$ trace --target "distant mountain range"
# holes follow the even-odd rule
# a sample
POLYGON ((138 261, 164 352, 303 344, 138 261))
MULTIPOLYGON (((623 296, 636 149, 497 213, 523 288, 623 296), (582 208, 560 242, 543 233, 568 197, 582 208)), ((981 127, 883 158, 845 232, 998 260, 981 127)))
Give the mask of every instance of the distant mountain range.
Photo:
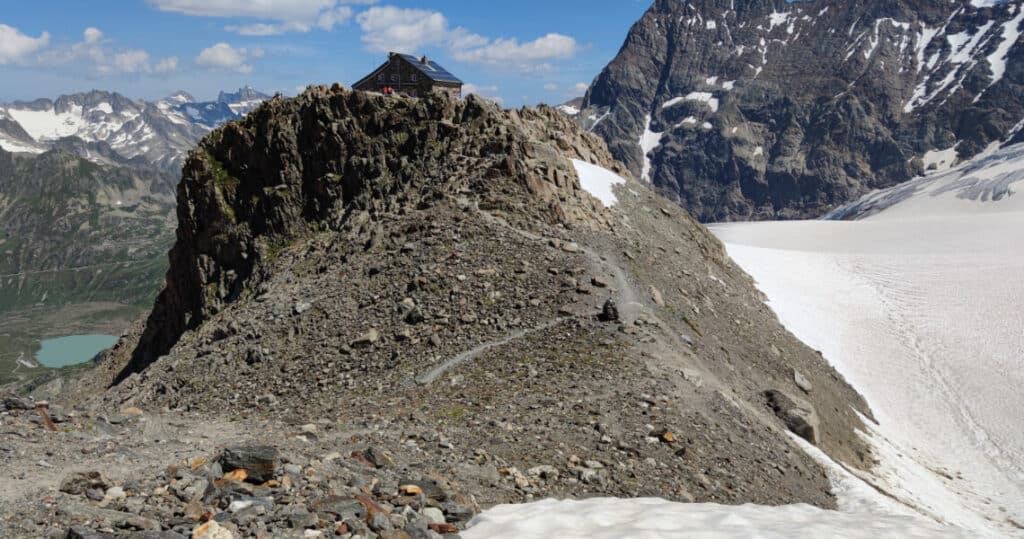
POLYGON ((40 99, 29 102, 20 101, 0 106, 0 148, 10 152, 39 154, 51 149, 61 149, 99 164, 134 165, 177 171, 187 151, 204 135, 221 124, 241 117, 257 107, 268 96, 246 86, 233 93, 221 92, 216 101, 202 102, 182 90, 156 102, 130 99, 118 93, 101 91, 63 95, 54 100, 40 99))

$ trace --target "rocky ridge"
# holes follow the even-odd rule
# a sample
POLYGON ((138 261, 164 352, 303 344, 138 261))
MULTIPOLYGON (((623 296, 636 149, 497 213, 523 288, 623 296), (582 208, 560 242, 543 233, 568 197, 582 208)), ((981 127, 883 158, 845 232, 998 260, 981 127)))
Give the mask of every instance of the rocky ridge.
POLYGON ((658 0, 631 30, 619 54, 594 81, 586 95, 580 122, 607 141, 613 155, 632 171, 705 221, 816 217, 871 190, 901 183, 931 169, 946 167, 1020 138, 1024 115, 1021 33, 1022 1, 981 2, 973 0, 820 0, 815 2, 704 0, 658 0))
POLYGON ((435 537, 462 527, 477 508, 544 497, 648 496, 727 503, 835 505, 826 473, 789 438, 792 431, 853 467, 868 468, 873 462, 856 432, 868 407, 834 370, 781 327, 748 278, 728 260, 720 243, 685 213, 630 177, 601 143, 551 107, 505 111, 484 100, 412 99, 351 92, 338 87, 313 87, 295 99, 271 99, 248 116, 214 131, 189 155, 179 187, 178 233, 166 285, 144 327, 130 333, 87 377, 33 388, 36 397, 58 394, 68 413, 56 434, 29 427, 33 411, 20 409, 3 416, 9 430, 28 433, 2 456, 16 473, 39 471, 30 449, 48 442, 48 465, 77 461, 74 471, 93 472, 122 453, 129 467, 112 469, 104 490, 86 485, 82 494, 57 491, 65 475, 55 473, 0 498, 4 524, 14 533, 102 533, 129 537, 135 527, 200 537, 212 528, 229 536, 435 537), (610 209, 583 190, 571 159, 594 163, 627 177, 610 209), (276 456, 241 466, 229 454, 241 447, 276 456), (97 430, 101 418, 134 417, 113 433, 97 430), (101 440, 110 447, 83 460, 78 449, 101 440), (195 439, 197 448, 170 451, 195 439))

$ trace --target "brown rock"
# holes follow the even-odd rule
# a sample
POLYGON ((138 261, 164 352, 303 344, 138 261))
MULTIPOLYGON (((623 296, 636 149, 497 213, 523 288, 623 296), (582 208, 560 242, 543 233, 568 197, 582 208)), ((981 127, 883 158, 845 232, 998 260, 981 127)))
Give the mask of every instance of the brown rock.
POLYGON ((458 528, 452 524, 446 523, 433 523, 428 525, 428 528, 433 531, 440 534, 453 534, 458 532, 458 528))

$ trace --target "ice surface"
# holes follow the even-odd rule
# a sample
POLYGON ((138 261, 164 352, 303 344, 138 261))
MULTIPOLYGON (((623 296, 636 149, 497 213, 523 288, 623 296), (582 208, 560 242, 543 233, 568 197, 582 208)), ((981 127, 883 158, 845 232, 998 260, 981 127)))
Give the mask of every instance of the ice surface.
POLYGON ((1024 378, 1024 308, 1024 195, 1014 193, 1024 179, 1024 146, 1014 146, 946 172, 929 176, 869 196, 833 215, 862 218, 857 221, 818 221, 729 224, 712 227, 736 262, 755 278, 784 325, 805 343, 818 350, 865 396, 879 422, 867 433, 881 462, 866 480, 921 514, 968 529, 976 537, 1005 537, 1022 532, 1013 522, 1024 523, 1024 431, 1021 427, 1024 378))
POLYGON ((582 161, 573 159, 572 161, 580 180, 581 186, 585 190, 598 199, 607 207, 611 207, 617 203, 617 198, 613 189, 614 184, 625 184, 625 179, 611 171, 599 166, 582 161))
POLYGON ((964 538, 969 536, 912 517, 828 511, 807 505, 772 507, 750 505, 740 506, 674 503, 659 499, 605 499, 578 501, 546 500, 529 504, 496 506, 477 517, 469 529, 461 534, 464 539, 664 539, 676 538, 697 539, 813 539, 830 538, 867 539, 964 538))

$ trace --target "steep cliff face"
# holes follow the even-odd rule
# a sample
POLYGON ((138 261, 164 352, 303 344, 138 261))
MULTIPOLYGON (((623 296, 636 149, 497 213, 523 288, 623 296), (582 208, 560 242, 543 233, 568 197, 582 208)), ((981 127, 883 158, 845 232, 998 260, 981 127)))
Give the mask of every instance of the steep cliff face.
POLYGON ((788 435, 791 430, 853 467, 868 468, 872 459, 857 433, 868 406, 824 360, 784 331, 748 277, 729 261, 717 239, 684 212, 631 177, 597 138, 551 107, 505 111, 482 99, 406 99, 315 86, 297 98, 269 100, 246 118, 213 131, 189 157, 179 189, 179 229, 165 286, 141 334, 127 336, 81 386, 63 394, 88 405, 158 409, 212 417, 271 418, 295 425, 335 418, 397 456, 410 436, 447 441, 420 445, 485 505, 542 496, 659 496, 712 501, 835 505, 826 474, 788 435), (510 470, 509 481, 472 475, 483 460, 503 468, 549 470, 534 480, 510 470))
POLYGON ((821 0, 812 2, 707 0, 688 1, 658 0, 631 30, 618 56, 604 69, 587 92, 580 122, 607 141, 614 156, 704 221, 814 217, 869 190, 903 182, 930 168, 945 167, 1020 136, 1024 107, 1024 49, 1020 48, 1021 1, 985 2, 974 0, 821 0))

